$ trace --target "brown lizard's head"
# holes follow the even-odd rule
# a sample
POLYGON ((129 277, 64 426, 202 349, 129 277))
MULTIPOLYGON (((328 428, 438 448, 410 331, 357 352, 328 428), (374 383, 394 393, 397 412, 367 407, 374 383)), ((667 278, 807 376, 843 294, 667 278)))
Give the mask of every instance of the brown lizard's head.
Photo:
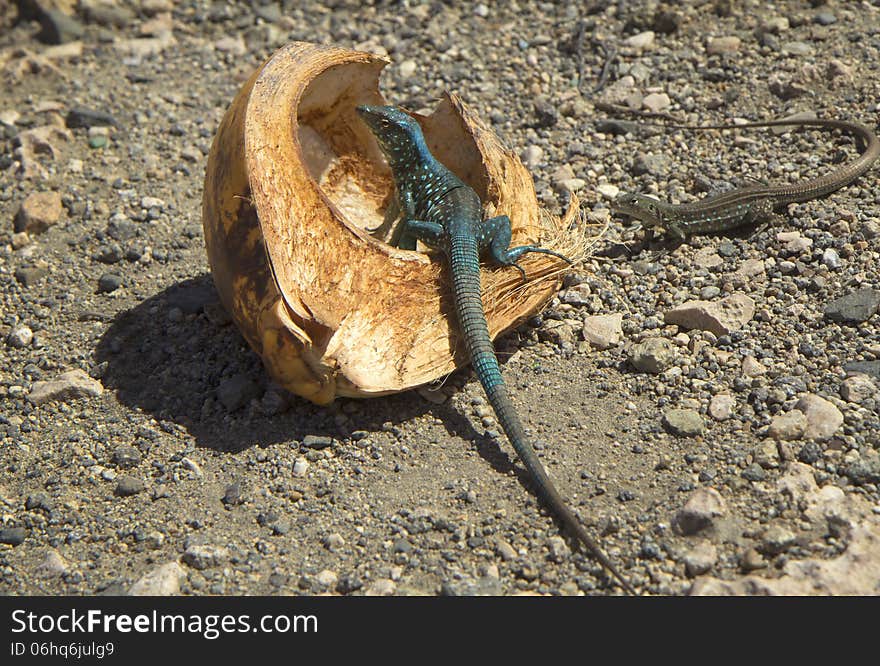
POLYGON ((644 228, 663 227, 663 219, 662 202, 649 196, 633 193, 620 193, 611 204, 611 208, 614 213, 629 216, 640 221, 644 228))

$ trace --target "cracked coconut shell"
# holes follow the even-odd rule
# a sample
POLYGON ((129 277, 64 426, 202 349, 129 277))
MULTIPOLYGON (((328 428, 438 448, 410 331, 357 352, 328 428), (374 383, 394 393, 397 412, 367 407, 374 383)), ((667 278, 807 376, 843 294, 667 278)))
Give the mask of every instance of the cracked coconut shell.
MULTIPOLYGON (((394 201, 394 183, 372 134, 354 113, 357 104, 384 104, 377 85, 385 59, 365 53, 305 43, 293 43, 278 50, 245 83, 227 111, 215 137, 207 163, 203 202, 203 221, 208 258, 219 297, 250 346, 260 355, 270 375, 288 390, 321 405, 339 396, 367 397, 401 391, 436 380, 468 361, 455 320, 447 271, 441 257, 396 248, 371 235, 394 201)), ((530 175, 522 165, 455 95, 449 94, 430 116, 415 115, 435 156, 478 192, 487 215, 507 214, 512 222, 514 245, 540 241, 576 258, 583 245, 565 230, 578 213, 574 198, 562 223, 539 209, 530 175)), ((567 265, 549 255, 529 254, 521 262, 529 277, 524 284, 515 268, 483 267, 483 295, 490 332, 494 337, 539 311, 554 294, 567 265)))

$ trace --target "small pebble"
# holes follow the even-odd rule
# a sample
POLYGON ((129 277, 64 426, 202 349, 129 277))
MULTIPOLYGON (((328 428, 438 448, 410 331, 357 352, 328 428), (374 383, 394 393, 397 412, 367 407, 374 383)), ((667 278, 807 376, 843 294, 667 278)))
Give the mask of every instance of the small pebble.
POLYGON ((128 475, 123 475, 117 478, 116 494, 121 497, 128 497, 144 491, 146 487, 145 483, 139 478, 128 475))
POLYGON ((613 200, 617 197, 621 190, 616 186, 612 184, 605 182, 607 183, 601 183, 595 188, 605 199, 609 200, 613 200))
POLYGON ((733 410, 735 406, 735 399, 730 393, 721 393, 714 396, 711 400, 708 408, 708 412, 711 417, 718 421, 723 421, 729 419, 733 414, 733 410))
POLYGON ((716 563, 718 556, 716 547, 712 544, 707 542, 703 542, 692 548, 685 554, 683 559, 687 576, 694 577, 708 573, 716 563))
POLYGON ((642 106, 648 110, 655 113, 665 110, 671 105, 671 100, 666 93, 652 93, 645 96, 642 102, 642 106))
POLYGON ((9 527, 7 528, 0 528, 0 544, 6 544, 14 546, 22 545, 27 535, 26 529, 22 527, 9 527))
POLYGON ((659 374, 672 366, 675 359, 675 349, 671 342, 664 338, 652 337, 634 345, 631 349, 629 355, 629 361, 637 371, 654 374, 659 374))
POLYGON ((653 45, 655 38, 655 33, 652 31, 645 31, 629 37, 624 40, 625 44, 630 47, 641 50, 646 49, 653 45))
POLYGON ((133 584, 128 593, 131 596, 172 596, 180 594, 182 581, 186 579, 186 573, 179 563, 174 561, 159 566, 146 573, 133 584))
POLYGON ((734 53, 739 50, 741 43, 740 38, 735 36, 712 37, 708 42, 706 48, 708 54, 713 55, 734 53))
POLYGON ((113 273, 103 273, 98 281, 98 289, 99 293, 110 293, 115 291, 121 287, 123 283, 123 279, 120 275, 113 273))
POLYGON ((663 412, 663 422, 665 427, 673 434, 685 437, 694 437, 702 434, 705 428, 705 424, 701 416, 698 411, 690 409, 670 409, 663 412))
POLYGON ((717 518, 725 515, 727 511, 726 503, 718 491, 711 488, 700 488, 692 494, 682 509, 676 514, 675 523, 683 535, 692 535, 713 525, 717 518))
POLYGON ((7 345, 11 347, 20 349, 29 346, 33 340, 34 336, 33 332, 29 327, 22 325, 14 327, 8 335, 6 341, 7 345))

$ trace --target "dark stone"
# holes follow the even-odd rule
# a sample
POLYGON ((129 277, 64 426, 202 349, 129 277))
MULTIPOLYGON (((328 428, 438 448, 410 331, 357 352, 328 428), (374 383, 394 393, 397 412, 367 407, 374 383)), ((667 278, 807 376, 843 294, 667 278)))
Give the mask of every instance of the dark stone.
POLYGON ((289 521, 284 519, 280 519, 275 522, 271 525, 271 530, 274 535, 281 536, 285 535, 291 530, 291 525, 289 521))
POLYGON ((534 102, 535 122, 535 126, 541 128, 546 128, 553 127, 558 121, 559 115, 556 107, 545 99, 538 99, 534 102))
POLYGON ((797 459, 801 462, 807 464, 814 464, 822 457, 822 448, 815 442, 810 441, 806 443, 800 450, 797 455, 797 459))
POLYGON ((623 135, 630 133, 636 134, 638 127, 636 122, 617 119, 601 119, 594 122, 597 131, 604 134, 623 135))
POLYGON ((355 574, 351 574, 342 577, 339 580, 336 587, 336 591, 340 594, 349 594, 363 588, 363 581, 355 574))
POLYGON ((119 121, 111 113, 81 107, 77 107, 70 110, 67 114, 65 120, 67 127, 71 129, 80 128, 103 127, 110 126, 121 127, 119 121))
POLYGON ((133 238, 137 235, 137 228, 135 224, 128 220, 111 220, 106 227, 106 231, 107 235, 114 240, 119 241, 124 241, 133 238))
POLYGON ((282 414, 288 409, 289 405, 286 393, 281 389, 268 389, 262 397, 260 404, 262 413, 271 416, 282 414))
POLYGON ((126 251, 125 256, 126 260, 133 262, 137 261, 144 255, 145 249, 144 245, 138 244, 134 244, 129 247, 126 251))
POLYGON ((98 293, 109 293, 114 291, 121 287, 123 282, 122 277, 116 274, 110 273, 105 273, 98 279, 98 293))
POLYGON ((279 518, 278 514, 274 510, 270 510, 267 512, 262 512, 258 514, 257 518, 257 522, 259 525, 264 527, 269 526, 278 520, 279 518))
POLYGON ((658 10, 653 19, 652 29, 659 34, 671 34, 677 31, 680 24, 681 19, 679 14, 673 11, 667 10, 658 10))
POLYGON ((742 473, 742 477, 749 481, 755 482, 762 481, 766 478, 766 472, 757 463, 753 463, 744 469, 742 473))
POLYGON ((880 457, 873 457, 867 460, 863 459, 857 460, 847 465, 843 470, 844 474, 853 483, 857 485, 872 484, 880 483, 880 457))
POLYGON ((217 395, 219 400, 223 404, 227 411, 234 411, 250 402, 250 400, 257 398, 259 394, 259 387, 247 375, 241 374, 237 374, 222 380, 217 390, 217 395))
POLYGON ((138 449, 131 446, 123 445, 116 448, 112 454, 111 461, 119 468, 130 468, 135 467, 140 464, 142 457, 138 449))
POLYGON ((779 39, 777 36, 769 32, 761 32, 758 39, 760 45, 769 49, 777 52, 780 50, 781 46, 779 39))
POLYGON ((660 560, 664 559, 663 551, 657 543, 651 540, 645 540, 641 543, 639 556, 644 559, 660 560))
POLYGON ((783 390, 788 398, 794 397, 800 393, 806 392, 807 388, 805 380, 801 377, 791 376, 780 376, 773 381, 773 385, 783 390))
POLYGON ((873 361, 855 361, 844 364, 844 370, 853 373, 861 373, 869 375, 876 379, 880 380, 880 360, 873 361))
POLYGON ((117 263, 123 259, 124 255, 122 248, 116 243, 101 246, 98 251, 94 256, 96 260, 102 263, 110 264, 117 263))
POLYGON ((26 529, 21 527, 8 528, 0 529, 0 543, 16 546, 20 545, 25 539, 27 535, 26 529))
POLYGON ((880 290, 867 288, 863 288, 841 297, 832 301, 825 306, 824 315, 827 319, 840 323, 860 323, 865 321, 875 314, 880 308, 880 290))
POLYGON ((326 436, 306 435, 303 439, 302 443, 304 447, 314 449, 321 449, 329 447, 334 443, 332 437, 326 436))
POLYGON ((279 5, 274 3, 263 5, 258 5, 253 8, 254 13, 256 17, 261 18, 265 21, 270 23, 274 23, 280 20, 283 15, 279 5))
POLYGON ((130 9, 124 6, 114 3, 110 4, 98 3, 90 3, 85 9, 86 19, 90 22, 106 27, 124 28, 135 19, 135 13, 130 9))
POLYGON ((29 4, 35 8, 35 17, 39 22, 41 29, 37 36, 38 40, 46 44, 60 44, 81 39, 84 33, 84 28, 77 19, 56 10, 41 8, 39 2, 21 2, 20 4, 29 4))
POLYGON ((39 283, 42 279, 48 275, 48 269, 41 267, 30 266, 17 268, 14 273, 16 280, 25 287, 30 287, 39 283))
POLYGON ((54 506, 48 494, 40 492, 26 496, 25 507, 28 510, 42 510, 47 512, 51 512, 54 506))
POLYGON ((123 597, 127 595, 131 584, 123 580, 111 580, 96 590, 97 595, 102 596, 116 596, 123 597))
POLYGON ((244 502, 241 492, 241 484, 238 482, 234 482, 226 487, 222 501, 225 506, 233 506, 240 505, 244 502))
POLYGON ((145 483, 139 478, 127 475, 124 475, 119 477, 117 481, 116 494, 121 497, 128 497, 139 493, 145 490, 145 483))
POLYGON ((280 588, 287 584, 289 580, 289 576, 285 574, 276 572, 269 575, 269 583, 272 587, 276 588, 280 588))
POLYGON ((403 538, 400 538, 395 541, 393 545, 393 551, 396 553, 402 553, 407 554, 412 551, 412 546, 409 541, 403 538))
POLYGON ((735 257, 738 253, 736 246, 732 243, 728 241, 724 241, 719 244, 718 250, 718 254, 723 257, 735 257))

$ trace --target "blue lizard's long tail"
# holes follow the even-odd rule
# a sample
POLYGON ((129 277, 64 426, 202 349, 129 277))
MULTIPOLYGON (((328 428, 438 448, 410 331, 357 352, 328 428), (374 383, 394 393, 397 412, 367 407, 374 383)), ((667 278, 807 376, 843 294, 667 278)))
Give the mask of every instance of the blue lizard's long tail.
POLYGON ((482 303, 478 248, 476 236, 463 234, 451 236, 449 240, 449 258, 456 312, 471 362, 504 431, 521 460, 536 483, 538 495, 599 562, 615 576, 629 593, 635 594, 634 590, 586 531, 558 492, 532 447, 507 392, 489 333, 482 303))

